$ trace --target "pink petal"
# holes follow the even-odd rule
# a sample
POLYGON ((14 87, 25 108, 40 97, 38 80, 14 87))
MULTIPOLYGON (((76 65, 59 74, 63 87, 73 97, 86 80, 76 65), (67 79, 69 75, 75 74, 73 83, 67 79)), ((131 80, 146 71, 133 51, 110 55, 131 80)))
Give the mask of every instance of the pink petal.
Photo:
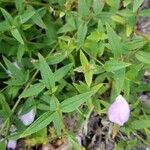
POLYGON ((27 126, 31 124, 34 120, 36 113, 34 109, 32 109, 32 110, 25 114, 19 117, 20 119, 23 123, 23 124, 27 126))
POLYGON ((7 148, 9 148, 15 150, 17 145, 17 141, 13 140, 9 140, 7 144, 7 148))
POLYGON ((125 125, 123 124, 128 121, 130 114, 130 110, 129 106, 127 102, 122 96, 123 95, 119 95, 116 99, 111 105, 109 108, 108 112, 108 116, 110 121, 119 125, 121 126, 125 125))

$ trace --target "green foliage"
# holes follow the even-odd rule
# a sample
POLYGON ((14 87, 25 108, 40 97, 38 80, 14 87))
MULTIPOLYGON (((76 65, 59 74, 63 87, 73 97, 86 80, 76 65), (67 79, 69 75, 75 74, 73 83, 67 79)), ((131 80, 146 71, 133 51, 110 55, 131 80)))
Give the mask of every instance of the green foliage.
POLYGON ((64 117, 70 117, 75 114, 77 121, 81 123, 84 119, 88 117, 90 111, 93 110, 100 114, 101 119, 107 120, 107 111, 110 104, 119 94, 123 93, 130 105, 132 110, 129 122, 126 123, 125 127, 121 127, 121 133, 131 140, 123 141, 121 140, 115 144, 116 149, 124 149, 128 144, 127 149, 131 149, 137 145, 139 141, 145 143, 150 142, 150 114, 149 107, 140 102, 139 97, 140 93, 150 91, 150 85, 143 83, 144 73, 150 69, 150 54, 149 35, 136 31, 137 18, 140 16, 146 17, 150 15, 149 9, 143 10, 139 9, 142 4, 143 0, 53 0, 33 0, 29 1, 21 0, 2 0, 0 3, 0 53, 2 58, 0 64, 0 78, 1 82, 0 101, 0 118, 3 122, 0 134, 5 138, 0 141, 0 149, 5 149, 7 139, 33 138, 34 143, 38 139, 38 135, 44 140, 54 138, 46 132, 49 127, 54 128, 55 139, 62 137, 68 137, 69 142, 72 144, 73 149, 85 149, 78 145, 75 138, 65 126, 64 117), (18 116, 20 112, 24 114, 34 108, 36 112, 35 120, 28 126, 24 126, 18 116), (131 139, 132 136, 138 134, 137 130, 141 132, 145 135, 145 139, 131 139), (16 126, 17 129, 15 134, 10 134, 9 130, 12 124, 16 126))
POLYGON ((148 120, 144 119, 146 120, 134 120, 132 123, 132 128, 136 129, 140 129, 149 128, 150 126, 150 120, 146 119, 148 120))
POLYGON ((45 87, 43 83, 37 83, 33 85, 30 86, 32 87, 30 87, 26 90, 21 93, 20 98, 24 98, 38 95, 45 87))
POLYGON ((55 84, 55 80, 54 75, 52 71, 46 62, 42 55, 39 54, 38 57, 39 55, 39 67, 43 81, 45 85, 48 89, 50 89, 54 88, 55 84))

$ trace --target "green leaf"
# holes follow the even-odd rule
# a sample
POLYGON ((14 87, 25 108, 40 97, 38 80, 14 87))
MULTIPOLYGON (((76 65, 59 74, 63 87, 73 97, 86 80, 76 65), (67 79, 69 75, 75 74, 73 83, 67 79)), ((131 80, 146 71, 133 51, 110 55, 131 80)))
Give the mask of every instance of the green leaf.
POLYGON ((94 93, 98 92, 99 89, 102 88, 103 85, 104 84, 100 83, 96 85, 91 88, 91 89, 94 93))
POLYGON ((20 14, 23 10, 24 0, 15 0, 15 4, 17 9, 19 12, 20 14))
POLYGON ((31 6, 28 6, 28 9, 35 12, 34 16, 32 18, 33 22, 40 27, 44 29, 46 29, 46 26, 41 18, 41 17, 38 12, 39 11, 33 10, 35 9, 31 6))
POLYGON ((42 55, 40 54, 38 54, 39 60, 39 67, 41 74, 43 80, 45 85, 48 89, 50 89, 54 88, 55 84, 55 80, 54 75, 52 71, 42 55))
POLYGON ((48 111, 49 112, 46 112, 43 114, 29 126, 20 136, 20 138, 22 138, 30 135, 34 133, 39 131, 40 130, 44 128, 52 122, 54 115, 54 113, 52 113, 48 111))
POLYGON ((133 3, 133 12, 136 12, 141 5, 144 1, 145 0, 134 0, 133 3))
POLYGON ((33 22, 39 26, 40 27, 44 29, 46 29, 46 26, 41 18, 41 17, 36 11, 36 15, 35 13, 34 17, 32 17, 33 22))
POLYGON ((1 138, 0 145, 0 149, 3 150, 8 149, 6 147, 6 143, 4 139, 3 141, 1 138))
POLYGON ((54 72, 55 80, 56 81, 58 81, 68 74, 69 70, 72 68, 73 64, 72 63, 67 65, 63 67, 62 67, 54 72))
POLYGON ((143 47, 146 43, 146 41, 142 39, 134 39, 134 40, 126 42, 124 42, 123 46, 124 48, 122 49, 132 50, 139 49, 143 47))
POLYGON ((17 54, 17 58, 18 62, 21 62, 22 56, 23 56, 25 51, 26 51, 27 48, 26 45, 24 45, 20 44, 18 48, 17 54))
POLYGON ((27 89, 21 93, 20 98, 24 98, 33 96, 37 96, 45 87, 46 86, 42 83, 38 83, 33 85, 32 85, 27 89))
POLYGON ((48 56, 46 60, 48 64, 52 65, 57 64, 64 60, 66 57, 66 55, 62 53, 56 53, 54 54, 50 55, 52 56, 48 56))
POLYGON ((25 23, 34 16, 35 12, 35 11, 32 10, 32 11, 28 9, 21 15, 20 14, 19 20, 20 18, 20 23, 23 24, 25 23))
POLYGON ((146 64, 150 64, 150 52, 149 52, 140 51, 136 53, 135 56, 138 60, 146 64))
POLYGON ((37 108, 41 110, 48 111, 50 110, 50 106, 46 104, 41 103, 37 105, 37 108))
POLYGON ((99 14, 102 10, 104 6, 105 2, 104 4, 104 1, 98 0, 93 0, 93 9, 95 14, 99 14))
POLYGON ((120 5, 120 0, 106 0, 106 3, 111 6, 111 11, 115 12, 116 11, 117 11, 120 5))
POLYGON ((85 80, 88 86, 90 87, 91 83, 92 83, 93 73, 91 67, 91 66, 88 61, 88 60, 82 51, 80 51, 80 59, 84 74, 85 80))
POLYGON ((88 86, 90 87, 92 82, 93 76, 93 72, 94 71, 90 70, 86 72, 85 71, 84 78, 85 76, 85 80, 88 86))
POLYGON ((125 7, 129 5, 130 4, 132 0, 124 0, 123 3, 124 8, 125 7))
POLYGON ((113 72, 124 68, 132 64, 128 63, 127 63, 120 61, 118 61, 114 59, 111 60, 106 62, 104 66, 105 70, 109 72, 113 72))
POLYGON ((137 80, 138 74, 142 68, 144 64, 140 63, 142 64, 134 64, 129 67, 129 69, 126 74, 126 78, 131 81, 133 81, 133 82, 137 80))
POLYGON ((83 68, 87 69, 85 68, 89 67, 89 63, 88 60, 82 51, 80 51, 80 56, 81 66, 82 64, 83 68))
POLYGON ((22 83, 25 82, 25 76, 21 69, 20 69, 17 67, 12 63, 5 57, 3 55, 3 59, 8 69, 13 77, 18 81, 22 83))
POLYGON ((12 24, 13 20, 12 16, 5 10, 2 8, 0 8, 1 11, 6 21, 10 23, 8 24, 12 24))
POLYGON ((91 0, 79 0, 78 5, 78 12, 81 17, 85 17, 85 16, 89 15, 89 12, 91 0))
POLYGON ((24 42, 21 35, 18 30, 19 29, 14 28, 16 29, 13 29, 10 31, 15 39, 21 43, 23 46, 24 44, 24 42))
POLYGON ((119 58, 117 57, 121 56, 122 52, 122 45, 119 37, 115 32, 110 26, 109 24, 106 24, 106 26, 108 37, 109 43, 111 47, 112 53, 113 53, 115 58, 119 58))
POLYGON ((67 12, 66 15, 66 22, 69 26, 69 27, 73 29, 71 30, 76 30, 76 24, 75 20, 74 13, 70 12, 67 12))
POLYGON ((50 110, 53 111, 57 111, 59 107, 60 104, 58 100, 55 96, 56 95, 52 95, 50 101, 50 110))
POLYGON ((63 112, 67 112, 67 113, 71 112, 75 110, 82 104, 86 101, 93 95, 93 90, 92 92, 88 92, 74 96, 70 98, 65 99, 60 105, 62 113, 63 112))
POLYGON ((6 21, 1 21, 0 24, 0 32, 4 32, 10 30, 11 29, 11 25, 6 21))
POLYGON ((150 128, 150 119, 144 119, 146 120, 140 119, 142 120, 135 120, 131 123, 132 127, 132 128, 137 130, 138 129, 150 128))
POLYGON ((150 15, 150 9, 145 9, 139 12, 140 17, 141 16, 145 17, 149 17, 150 15))
POLYGON ((3 112, 4 110, 5 115, 5 119, 11 114, 11 110, 4 96, 0 93, 0 104, 2 108, 3 112))
POLYGON ((124 84, 125 74, 125 68, 122 68, 122 69, 115 71, 114 76, 114 82, 115 80, 114 84, 116 91, 117 95, 119 95, 122 90, 124 84))
POLYGON ((79 80, 80 84, 74 83, 73 84, 75 88, 76 88, 79 93, 84 93, 90 91, 90 87, 86 86, 88 85, 86 84, 81 81, 80 82, 79 80))
POLYGON ((116 15, 114 15, 110 18, 112 18, 112 20, 116 21, 116 22, 124 25, 126 23, 124 18, 122 16, 116 15))
POLYGON ((77 33, 77 47, 79 48, 83 45, 87 32, 87 23, 83 22, 82 22, 79 27, 77 33))
POLYGON ((54 125, 55 128, 58 136, 62 135, 61 134, 62 126, 62 119, 61 121, 62 117, 60 113, 59 115, 59 112, 55 112, 57 113, 54 113, 53 121, 54 125))

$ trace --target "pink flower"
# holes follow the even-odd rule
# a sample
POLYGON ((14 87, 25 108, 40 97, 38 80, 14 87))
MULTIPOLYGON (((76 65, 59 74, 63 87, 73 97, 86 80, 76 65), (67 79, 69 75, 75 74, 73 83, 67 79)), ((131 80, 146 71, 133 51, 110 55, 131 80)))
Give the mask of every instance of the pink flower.
POLYGON ((7 148, 10 149, 11 149, 15 150, 17 145, 17 141, 13 140, 9 140, 7 144, 7 148))
MULTIPOLYGON (((8 140, 7 144, 7 148, 10 149, 15 150, 17 145, 17 140, 8 140)), ((10 135, 12 135, 16 133, 15 131, 17 130, 15 125, 12 124, 10 128, 10 133, 11 131, 10 135)))
POLYGON ((111 105, 109 108, 108 113, 108 117, 110 121, 121 126, 123 126, 125 122, 127 122, 129 118, 130 114, 130 110, 129 105, 126 100, 121 96, 123 95, 119 95, 116 99, 111 105))
POLYGON ((25 114, 20 116, 20 118, 19 116, 20 120, 24 123, 23 124, 27 126, 31 124, 34 120, 36 113, 36 112, 33 108, 32 110, 25 114))

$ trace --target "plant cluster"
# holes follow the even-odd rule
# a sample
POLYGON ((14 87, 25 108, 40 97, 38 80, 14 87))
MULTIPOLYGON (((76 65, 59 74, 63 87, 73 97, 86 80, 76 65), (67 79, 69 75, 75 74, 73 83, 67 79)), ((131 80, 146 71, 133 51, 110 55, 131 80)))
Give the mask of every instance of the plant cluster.
MULTIPOLYGON (((149 36, 137 30, 136 25, 139 16, 145 17, 150 16, 150 9, 140 10, 139 9, 144 0, 61 0, 0 0, 0 52, 1 56, 0 69, 0 120, 2 120, 0 131, 1 140, 0 141, 0 149, 6 149, 6 147, 15 148, 17 139, 25 139, 29 145, 35 145, 50 142, 60 137, 68 139, 72 146, 72 149, 81 149, 81 147, 77 142, 75 132, 68 130, 64 122, 64 116, 70 117, 75 114, 79 129, 91 110, 96 112, 102 118, 108 120, 107 113, 109 107, 120 93, 125 98, 130 107, 130 117, 128 121, 129 113, 124 121, 120 130, 129 140, 125 141, 121 140, 115 143, 116 149, 123 149, 127 146, 128 150, 140 145, 149 145, 150 141, 150 105, 145 105, 140 100, 141 93, 150 91, 150 84, 143 82, 145 72, 150 70, 150 53, 149 36), (53 128, 53 133, 50 133, 49 128, 53 128)), ((124 106, 128 109, 122 109, 129 112, 128 106, 124 106)))

